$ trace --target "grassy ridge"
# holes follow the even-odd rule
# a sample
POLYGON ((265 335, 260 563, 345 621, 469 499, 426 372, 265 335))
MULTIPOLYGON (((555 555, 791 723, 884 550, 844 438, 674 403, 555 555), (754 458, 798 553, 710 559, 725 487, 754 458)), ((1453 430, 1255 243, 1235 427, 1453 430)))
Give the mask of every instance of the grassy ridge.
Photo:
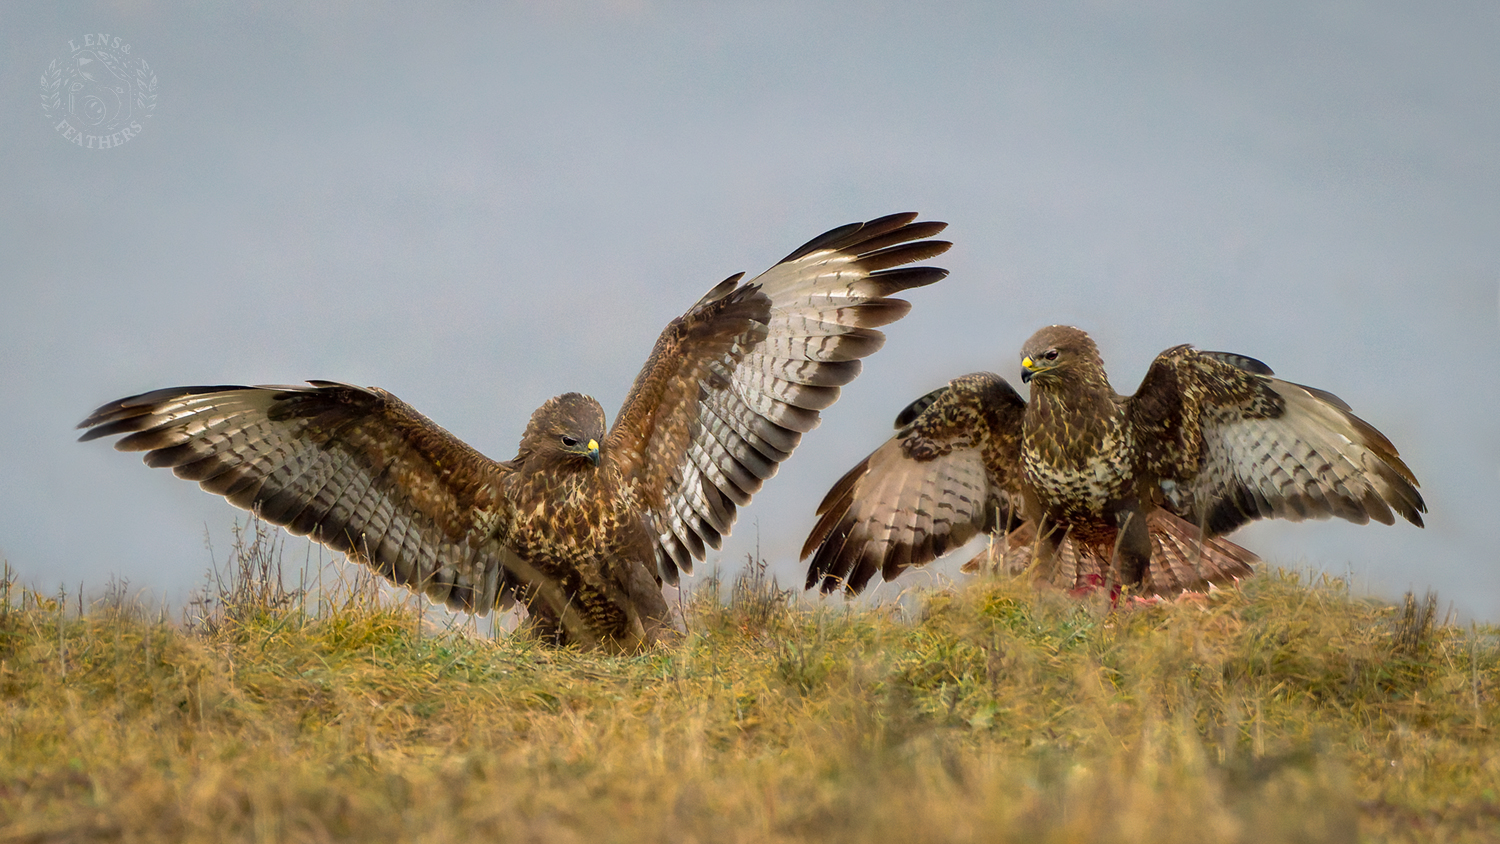
POLYGON ((1214 841, 1495 840, 1500 837, 1500 743, 1496 739, 1500 646, 1494 629, 1436 624, 1431 601, 1389 607, 1351 598, 1339 583, 1274 573, 1205 600, 1123 611, 992 580, 929 596, 914 618, 897 609, 798 608, 753 566, 730 587, 704 589, 686 612, 691 635, 679 646, 625 659, 546 648, 515 635, 496 638, 427 629, 418 610, 384 600, 363 580, 315 596, 281 591, 266 535, 243 542, 227 577, 178 624, 114 594, 87 607, 29 592, 7 578, 0 587, 0 841, 123 840, 920 841, 1214 841))

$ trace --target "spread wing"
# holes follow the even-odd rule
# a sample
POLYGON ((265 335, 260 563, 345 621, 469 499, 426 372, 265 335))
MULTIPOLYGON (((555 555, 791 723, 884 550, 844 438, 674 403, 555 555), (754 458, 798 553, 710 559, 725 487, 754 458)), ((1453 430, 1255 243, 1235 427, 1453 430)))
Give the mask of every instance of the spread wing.
POLYGON ((802 559, 811 556, 806 587, 818 585, 825 594, 841 587, 857 594, 878 572, 889 582, 909 566, 921 566, 964 544, 980 532, 1007 529, 1018 522, 1021 509, 1019 439, 1025 402, 1004 379, 987 372, 964 376, 914 402, 897 417, 899 432, 837 482, 818 507, 820 518, 803 546, 802 559))
POLYGON ((515 587, 500 563, 509 554, 496 538, 510 518, 498 495, 500 477, 510 470, 480 454, 387 392, 316 380, 310 386, 245 387, 229 386, 167 388, 105 404, 81 423, 82 440, 124 434, 114 447, 121 451, 144 451, 146 464, 166 468, 264 519, 366 563, 391 581, 422 591, 456 609, 482 613, 512 600, 515 587))
POLYGON ((858 376, 861 359, 879 349, 885 338, 877 328, 902 318, 910 303, 887 297, 899 291, 933 283, 946 276, 946 269, 904 266, 943 253, 951 244, 927 239, 946 228, 943 222, 914 222, 916 214, 900 214, 838 228, 814 239, 753 280, 740 285, 738 275, 718 285, 664 331, 615 420, 603 450, 604 457, 637 482, 637 490, 654 523, 656 567, 664 580, 674 583, 729 532, 737 513, 819 419, 819 412, 837 400, 840 387, 858 376))
POLYGON ((1395 512, 1419 527, 1426 509, 1415 478, 1387 437, 1352 413, 1348 405, 1329 392, 1276 379, 1263 363, 1239 355, 1197 351, 1182 345, 1165 351, 1154 362, 1128 408, 1138 441, 1145 451, 1147 468, 1160 480, 1165 505, 1190 523, 1203 526, 1209 535, 1226 533, 1252 520, 1271 517, 1298 520, 1335 516, 1360 524, 1373 520, 1392 525, 1395 512))

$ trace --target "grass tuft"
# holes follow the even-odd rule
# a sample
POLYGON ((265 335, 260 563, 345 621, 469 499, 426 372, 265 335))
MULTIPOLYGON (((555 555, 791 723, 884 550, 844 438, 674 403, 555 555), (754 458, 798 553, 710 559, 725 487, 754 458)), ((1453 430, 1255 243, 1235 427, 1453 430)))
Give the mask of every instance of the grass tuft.
POLYGON ((251 522, 179 622, 130 598, 122 583, 90 603, 80 595, 43 595, 0 573, 0 841, 107 839, 194 841, 475 840, 1238 842, 1494 840, 1500 827, 1500 745, 1495 736, 1500 640, 1494 627, 1440 621, 1434 595, 1392 606, 1352 597, 1341 580, 1275 572, 1196 600, 1114 612, 1103 599, 1081 601, 998 579, 925 595, 917 612, 800 601, 752 559, 724 592, 712 575, 684 607, 689 634, 679 645, 630 657, 546 647, 519 635, 483 636, 429 608, 390 597, 356 567, 284 585, 278 536, 251 522))

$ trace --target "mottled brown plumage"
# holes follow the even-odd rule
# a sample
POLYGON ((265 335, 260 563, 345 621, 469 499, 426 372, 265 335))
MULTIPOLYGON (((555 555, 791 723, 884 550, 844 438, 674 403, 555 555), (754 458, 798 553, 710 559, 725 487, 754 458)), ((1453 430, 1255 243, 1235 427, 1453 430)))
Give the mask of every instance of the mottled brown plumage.
POLYGON ((122 434, 116 449, 146 452, 146 464, 166 468, 296 534, 308 536, 452 608, 479 613, 520 600, 538 632, 561 643, 629 650, 672 634, 670 614, 660 590, 727 535, 737 514, 860 370, 860 359, 879 349, 884 338, 877 328, 904 317, 910 305, 890 294, 939 281, 946 270, 904 266, 943 253, 950 244, 929 239, 946 226, 902 214, 838 228, 813 240, 752 281, 740 284, 741 273, 721 283, 663 331, 609 431, 599 403, 575 392, 553 398, 532 414, 514 460, 489 460, 384 390, 316 380, 310 386, 170 388, 111 402, 82 422, 83 440, 122 434))
POLYGON ((1119 583, 1162 595, 1244 577, 1258 558, 1221 536, 1254 519, 1272 517, 1295 520, 1336 516, 1358 523, 1394 523, 1393 511, 1420 527, 1425 508, 1414 477, 1390 442, 1330 393, 1276 379, 1266 365, 1245 356, 1175 347, 1158 356, 1134 396, 1118 396, 1109 384, 1095 342, 1079 328, 1051 326, 1036 333, 1022 348, 1023 379, 1032 385, 1028 404, 1000 377, 986 372, 965 376, 911 404, 897 419, 898 434, 840 479, 818 508, 819 520, 804 546, 803 558, 811 557, 807 587, 862 589, 877 572, 891 580, 908 566, 925 564, 983 531, 999 535, 999 541, 964 568, 1030 569, 1037 578, 1070 588, 1119 583))

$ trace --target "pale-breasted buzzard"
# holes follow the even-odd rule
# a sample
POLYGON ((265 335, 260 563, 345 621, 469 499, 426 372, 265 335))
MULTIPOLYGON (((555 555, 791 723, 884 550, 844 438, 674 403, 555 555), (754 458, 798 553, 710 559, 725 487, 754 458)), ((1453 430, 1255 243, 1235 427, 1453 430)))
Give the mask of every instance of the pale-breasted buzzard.
POLYGON ((861 369, 860 360, 880 348, 885 338, 875 329, 904 317, 910 305, 890 294, 939 281, 946 270, 905 266, 946 252, 949 243, 928 239, 946 226, 901 214, 839 228, 814 239, 753 280, 740 285, 741 273, 719 284, 663 331, 607 434, 603 410, 592 397, 566 392, 534 411, 512 461, 492 461, 384 390, 323 381, 306 386, 199 386, 159 390, 105 404, 81 423, 84 440, 125 433, 116 449, 148 452, 143 458, 293 532, 307 536, 453 608, 480 613, 521 600, 538 631, 560 642, 627 650, 657 640, 672 628, 660 581, 674 583, 728 533, 736 515, 861 369))
POLYGON ((1255 518, 1341 518, 1357 523, 1394 523, 1393 511, 1419 527, 1426 509, 1413 475, 1389 440, 1326 391, 1279 380, 1265 364, 1241 355, 1172 347, 1157 357, 1134 396, 1118 396, 1110 385, 1094 341, 1077 327, 1051 326, 1036 333, 1022 348, 1022 379, 1032 384, 1029 404, 1003 378, 987 372, 965 376, 911 404, 897 419, 898 434, 841 478, 817 508, 821 517, 803 547, 802 558, 811 557, 807 588, 861 590, 877 572, 889 581, 909 566, 923 565, 984 531, 998 535, 990 562, 1013 572, 1032 566, 1035 577, 1073 589, 1114 582, 1165 595, 1243 576, 1257 557, 1221 537, 1255 518))

